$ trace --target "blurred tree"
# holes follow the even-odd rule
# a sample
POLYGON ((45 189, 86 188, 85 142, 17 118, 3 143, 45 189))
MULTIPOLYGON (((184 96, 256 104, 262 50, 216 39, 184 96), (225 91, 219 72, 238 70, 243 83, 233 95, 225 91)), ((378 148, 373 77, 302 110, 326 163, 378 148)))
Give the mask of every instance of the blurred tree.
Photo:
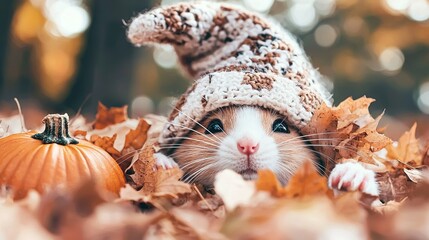
POLYGON ((9 45, 10 32, 11 24, 14 12, 18 4, 19 0, 9 0, 7 1, 1 1, 0 4, 0 61, 0 89, 4 89, 5 75, 5 65, 7 52, 9 45))
POLYGON ((97 102, 100 101, 110 106, 117 105, 123 105, 129 103, 130 98, 127 93, 131 91, 133 70, 137 50, 127 41, 125 33, 126 29, 124 21, 139 12, 152 7, 152 1, 130 0, 125 2, 112 0, 93 0, 88 4, 91 10, 92 22, 86 34, 86 42, 81 56, 79 68, 69 95, 64 102, 64 106, 76 110, 82 105, 87 97, 90 97, 89 103, 85 105, 85 111, 95 111, 97 102))

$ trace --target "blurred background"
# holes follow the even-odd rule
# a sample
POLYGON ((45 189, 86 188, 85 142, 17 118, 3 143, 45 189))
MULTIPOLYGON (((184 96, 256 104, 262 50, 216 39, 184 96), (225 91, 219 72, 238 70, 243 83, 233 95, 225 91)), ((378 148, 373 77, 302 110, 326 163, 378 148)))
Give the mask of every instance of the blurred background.
MULTIPOLYGON (((17 111, 13 97, 19 98, 27 122, 34 120, 37 125, 45 112, 67 112, 72 115, 81 109, 84 114, 94 117, 98 100, 109 106, 129 105, 130 116, 136 117, 149 113, 167 114, 175 98, 185 91, 190 83, 180 73, 174 53, 170 47, 164 46, 153 48, 135 48, 127 40, 125 23, 139 12, 145 11, 156 6, 179 2, 172 0, 165 1, 137 0, 118 1, 112 0, 9 0, 0 2, 0 116, 7 116, 17 111)), ((337 104, 349 96, 357 98, 364 95, 377 99, 370 110, 376 115, 385 110, 384 125, 388 125, 386 134, 395 137, 410 127, 414 121, 418 122, 420 134, 427 134, 429 107, 429 0, 236 0, 227 2, 239 4, 250 10, 269 15, 277 20, 286 28, 298 36, 305 50, 316 67, 333 82, 332 90, 337 104)))

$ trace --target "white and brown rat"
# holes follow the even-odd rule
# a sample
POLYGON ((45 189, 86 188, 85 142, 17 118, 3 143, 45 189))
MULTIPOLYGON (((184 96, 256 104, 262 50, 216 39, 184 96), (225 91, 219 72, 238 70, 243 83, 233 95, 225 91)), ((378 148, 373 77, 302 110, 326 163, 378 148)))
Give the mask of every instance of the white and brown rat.
MULTIPOLYGON (((183 180, 200 183, 206 186, 212 186, 216 174, 225 169, 231 169, 240 174, 247 180, 254 180, 257 176, 257 170, 268 169, 274 172, 282 184, 286 184, 289 179, 305 161, 310 160, 318 165, 318 154, 312 147, 311 142, 294 128, 288 125, 287 120, 281 115, 271 110, 249 106, 232 106, 219 109, 209 114, 191 130, 187 136, 181 137, 179 143, 163 145, 163 150, 172 154, 168 157, 162 153, 155 154, 158 168, 166 169, 179 166, 186 174, 183 180)), ((348 162, 336 165, 329 177, 329 186, 332 188, 351 191, 358 190, 373 195, 378 195, 378 189, 374 173, 357 163, 348 162)))
MULTIPOLYGON (((271 169, 284 185, 302 163, 308 159, 317 160, 317 155, 312 149, 312 143, 300 134, 312 117, 314 113, 322 104, 332 107, 332 96, 326 86, 324 78, 311 64, 305 53, 294 37, 277 23, 257 14, 223 3, 196 1, 160 7, 139 15, 130 22, 127 34, 130 41, 138 46, 146 44, 168 44, 172 45, 185 72, 195 80, 177 102, 159 139, 163 152, 155 154, 159 168, 169 168, 177 165, 185 171, 185 180, 199 182, 205 185, 213 185, 215 174, 224 169, 231 169, 239 173, 246 179, 254 179, 259 169, 271 169)), ((373 172, 365 169, 357 163, 345 163, 336 165, 329 177, 329 184, 334 189, 359 190, 376 195, 377 187, 373 172)))

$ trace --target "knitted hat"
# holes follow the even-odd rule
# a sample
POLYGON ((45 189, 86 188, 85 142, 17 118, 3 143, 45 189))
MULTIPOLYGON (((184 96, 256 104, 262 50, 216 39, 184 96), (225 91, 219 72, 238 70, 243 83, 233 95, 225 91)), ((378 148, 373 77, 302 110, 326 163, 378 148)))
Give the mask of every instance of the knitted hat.
POLYGON ((133 19, 128 30, 128 37, 132 43, 138 46, 145 44, 172 44, 186 72, 196 79, 194 83, 178 101, 174 109, 169 116, 169 121, 159 139, 160 143, 174 142, 168 138, 184 136, 195 126, 196 122, 202 120, 207 113, 222 107, 234 105, 251 105, 272 109, 285 116, 288 122, 299 129, 303 127, 308 123, 316 109, 324 102, 331 106, 330 95, 323 84, 323 79, 319 73, 311 64, 300 46, 292 35, 280 26, 256 14, 232 6, 210 2, 193 2, 161 7, 140 15, 133 19))

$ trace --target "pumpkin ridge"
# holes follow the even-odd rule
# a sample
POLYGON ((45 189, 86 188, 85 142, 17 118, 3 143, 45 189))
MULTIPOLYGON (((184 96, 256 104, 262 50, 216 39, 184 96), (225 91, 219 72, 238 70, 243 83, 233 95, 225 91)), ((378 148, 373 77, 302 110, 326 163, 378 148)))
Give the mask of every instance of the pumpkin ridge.
MULTIPOLYGON (((40 172, 44 174, 40 174, 37 180, 37 183, 35 188, 40 191, 44 190, 44 186, 40 183, 42 183, 42 177, 48 175, 45 169, 46 165, 50 166, 48 167, 53 167, 56 165, 45 164, 48 162, 47 159, 48 154, 50 149, 46 150, 47 147, 51 147, 48 145, 43 144, 38 147, 45 151, 45 156, 44 154, 42 166, 40 169, 40 172)), ((53 169, 55 169, 54 167, 53 169)))
POLYGON ((73 159, 74 163, 75 165, 76 163, 75 169, 77 168, 81 176, 82 174, 83 173, 89 175, 87 176, 92 176, 93 173, 91 171, 88 165, 87 164, 86 156, 80 155, 78 159, 78 157, 76 157, 75 152, 78 152, 78 149, 83 146, 82 141, 80 141, 78 145, 68 145, 65 149, 65 151, 68 153, 64 155, 71 156, 72 156, 76 159, 73 159))
POLYGON ((39 158, 35 158, 41 151, 42 157, 42 159, 41 157, 43 163, 41 169, 41 174, 39 174, 39 178, 43 173, 43 167, 46 163, 45 159, 47 154, 46 155, 46 151, 44 152, 43 153, 44 147, 45 146, 41 145, 34 150, 34 154, 31 159, 33 160, 29 162, 29 163, 25 171, 23 172, 26 173, 21 176, 24 176, 20 179, 19 184, 18 184, 14 186, 15 190, 13 191, 16 193, 22 188, 24 195, 22 196, 17 195, 18 198, 26 196, 31 187, 26 186, 25 185, 23 189, 22 186, 23 185, 29 182, 32 183, 36 183, 36 189, 38 184, 39 180, 35 181, 26 181, 26 180, 28 176, 28 172, 32 169, 31 167, 34 163, 39 161, 39 158))
MULTIPOLYGON (((92 168, 93 167, 89 164, 88 160, 90 160, 93 158, 88 157, 85 151, 92 151, 92 149, 88 147, 89 148, 85 148, 85 150, 78 148, 74 147, 80 145, 81 147, 86 145, 80 144, 79 145, 71 146, 69 146, 73 148, 72 149, 77 153, 73 153, 73 156, 75 156, 75 154, 79 154, 80 158, 79 158, 87 167, 89 174, 88 176, 91 178, 95 178, 93 177, 97 175, 96 174, 92 168)), ((85 177, 87 177, 86 175, 85 177)))
MULTIPOLYGON (((111 158, 114 160, 112 161, 107 161, 109 162, 105 165, 109 164, 109 169, 108 169, 110 173, 114 173, 118 179, 119 178, 124 179, 124 176, 122 171, 115 159, 111 158)), ((117 187, 115 182, 111 181, 109 181, 105 183, 111 185, 112 188, 116 188, 117 187), (116 186, 113 186, 114 185, 116 186)), ((125 184, 125 179, 121 185, 123 185, 119 187, 123 187, 125 184)), ((103 150, 99 150, 100 154, 102 152, 100 151, 105 151, 103 150)))
MULTIPOLYGON (((27 149, 28 145, 24 144, 20 144, 21 148, 19 148, 13 149, 13 153, 17 152, 17 154, 13 156, 6 158, 7 161, 8 160, 6 165, 1 169, 0 170, 0 176, 4 176, 5 175, 4 171, 8 169, 8 172, 12 172, 12 173, 16 172, 16 171, 22 163, 24 161, 19 161, 13 169, 13 171, 9 170, 8 167, 9 167, 11 163, 15 163, 17 162, 13 160, 9 160, 9 159, 13 158, 17 159, 21 159, 22 154, 24 157, 28 154, 27 153, 25 150, 27 149)), ((13 178, 13 175, 9 175, 7 179, 8 181, 12 176, 13 178)), ((2 159, 3 162, 5 159, 2 159)), ((6 178, 5 179, 6 181, 6 178)))
MULTIPOLYGON (((118 172, 115 171, 115 169, 120 169, 119 165, 116 162, 107 152, 102 149, 98 147, 91 148, 91 150, 93 155, 99 155, 95 158, 92 158, 88 156, 87 155, 87 151, 83 152, 81 148, 79 151, 89 159, 92 161, 88 162, 87 160, 87 164, 95 165, 97 168, 94 169, 97 171, 102 173, 100 174, 104 174, 108 173, 111 174, 114 172, 116 176, 123 180, 123 184, 124 186, 125 182, 123 174, 118 176, 118 172), (111 160, 107 161, 105 156, 103 155, 105 155, 109 156, 111 160), (104 164, 100 164, 96 162, 103 161, 104 164), (99 167, 101 166, 102 168, 99 167)), ((112 178, 106 179, 104 177, 103 182, 99 182, 99 184, 104 184, 107 188, 108 189, 115 189, 119 190, 118 188, 122 187, 123 186, 118 186, 117 181, 113 181, 113 179, 112 178)), ((100 177, 95 180, 100 181, 100 177)))

